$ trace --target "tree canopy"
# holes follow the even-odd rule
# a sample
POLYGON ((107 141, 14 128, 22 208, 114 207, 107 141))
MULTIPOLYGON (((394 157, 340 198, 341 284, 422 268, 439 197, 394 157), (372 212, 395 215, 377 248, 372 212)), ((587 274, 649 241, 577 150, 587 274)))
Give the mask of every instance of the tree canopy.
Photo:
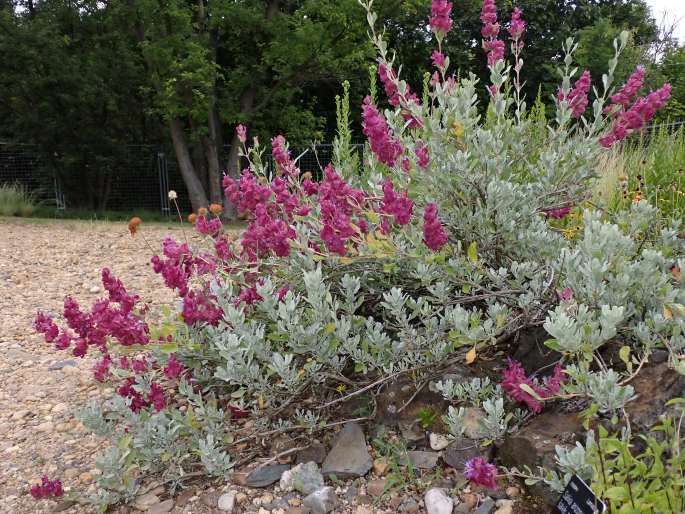
MULTIPOLYGON (((0 139, 37 144, 53 163, 65 171, 63 180, 74 185, 73 202, 103 208, 102 186, 111 170, 121 162, 125 144, 171 144, 194 208, 221 201, 220 175, 226 170, 234 176, 239 172, 234 128, 239 123, 246 123, 250 135, 264 140, 280 132, 294 145, 331 140, 335 125, 334 96, 340 92, 343 79, 350 82, 354 125, 358 127, 359 105, 369 86, 368 68, 373 62, 373 52, 368 39, 363 11, 356 0, 239 0, 228 2, 213 0, 0 0, 0 51, 4 57, 0 77, 0 139)), ((648 49, 659 39, 659 29, 644 0, 519 0, 515 4, 522 9, 528 26, 524 56, 527 73, 526 93, 531 100, 541 88, 543 101, 550 102, 559 80, 549 61, 558 58, 562 42, 573 35, 579 43, 578 61, 598 81, 612 47, 612 39, 621 29, 631 31, 630 65, 618 71, 619 79, 630 73, 630 66, 649 57, 648 49)), ((404 65, 402 75, 418 92, 428 67, 431 43, 427 23, 431 0, 378 0, 377 8, 390 45, 404 65)), ((487 71, 480 46, 480 0, 454 0, 454 28, 444 45, 456 73, 473 72, 485 81, 487 71)), ((671 44, 652 68, 660 80, 682 81, 682 49, 671 44)), ((509 19, 514 2, 499 1, 500 21, 509 19)), ((676 102, 684 103, 682 88, 675 87, 676 102)))

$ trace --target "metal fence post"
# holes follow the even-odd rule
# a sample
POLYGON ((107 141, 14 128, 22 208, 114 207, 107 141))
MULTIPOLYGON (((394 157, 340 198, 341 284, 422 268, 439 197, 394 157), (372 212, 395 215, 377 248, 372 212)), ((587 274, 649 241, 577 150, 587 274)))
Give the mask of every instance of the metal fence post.
POLYGON ((169 187, 168 167, 166 157, 164 152, 157 152, 157 164, 159 180, 160 196, 161 213, 168 216, 170 215, 170 204, 168 195, 169 187))

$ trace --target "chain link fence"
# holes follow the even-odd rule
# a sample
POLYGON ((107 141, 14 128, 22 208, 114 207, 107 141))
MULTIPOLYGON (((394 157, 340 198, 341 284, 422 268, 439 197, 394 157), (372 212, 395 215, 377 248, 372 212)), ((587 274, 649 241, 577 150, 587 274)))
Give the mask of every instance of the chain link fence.
MULTIPOLYGON (((63 155, 57 152, 47 155, 36 145, 0 142, 0 184, 19 184, 31 191, 38 200, 57 209, 80 208, 96 211, 127 211, 143 210, 160 212, 165 215, 175 215, 175 210, 168 201, 168 190, 177 191, 179 206, 183 212, 190 212, 191 208, 186 188, 173 153, 153 145, 123 145, 113 152, 94 147, 72 149, 63 155)), ((302 172, 309 172, 316 178, 320 178, 323 170, 333 159, 333 146, 329 144, 320 144, 309 147, 291 148, 291 155, 295 158, 302 172)), ((265 163, 271 174, 276 169, 272 155, 264 155, 265 163)), ((363 157, 364 145, 357 144, 353 147, 359 152, 360 162, 363 157)), ((223 150, 222 162, 226 162, 230 147, 226 146, 223 150)))

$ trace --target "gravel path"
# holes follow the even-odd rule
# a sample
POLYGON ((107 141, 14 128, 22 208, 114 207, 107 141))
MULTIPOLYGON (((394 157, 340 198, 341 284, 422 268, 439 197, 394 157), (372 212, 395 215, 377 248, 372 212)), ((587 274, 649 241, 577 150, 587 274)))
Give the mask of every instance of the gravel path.
MULTIPOLYGON (((33 332, 31 324, 37 308, 59 314, 65 294, 73 295, 85 309, 103 293, 99 270, 106 265, 132 290, 153 306, 172 300, 172 293, 162 286, 149 265, 150 251, 140 237, 131 238, 125 223, 29 221, 0 219, 0 460, 0 513, 23 513, 48 512, 27 493, 29 485, 44 475, 61 479, 66 490, 88 491, 93 489, 94 462, 93 455, 101 444, 94 436, 87 434, 73 416, 76 409, 88 400, 103 393, 93 382, 91 370, 93 358, 78 359, 65 352, 56 351, 33 332)), ((154 247, 167 233, 180 231, 160 225, 141 225, 146 237, 154 247)), ((90 512, 86 509, 72 508, 68 512, 90 512)))

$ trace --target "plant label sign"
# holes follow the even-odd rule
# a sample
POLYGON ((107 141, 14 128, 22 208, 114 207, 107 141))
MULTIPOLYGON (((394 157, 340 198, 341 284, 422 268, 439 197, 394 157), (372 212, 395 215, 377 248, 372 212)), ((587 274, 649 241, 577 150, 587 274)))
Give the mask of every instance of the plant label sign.
POLYGON ((551 514, 603 514, 606 510, 606 505, 599 499, 596 496, 587 484, 581 479, 574 475, 566 487, 554 509, 551 514))

